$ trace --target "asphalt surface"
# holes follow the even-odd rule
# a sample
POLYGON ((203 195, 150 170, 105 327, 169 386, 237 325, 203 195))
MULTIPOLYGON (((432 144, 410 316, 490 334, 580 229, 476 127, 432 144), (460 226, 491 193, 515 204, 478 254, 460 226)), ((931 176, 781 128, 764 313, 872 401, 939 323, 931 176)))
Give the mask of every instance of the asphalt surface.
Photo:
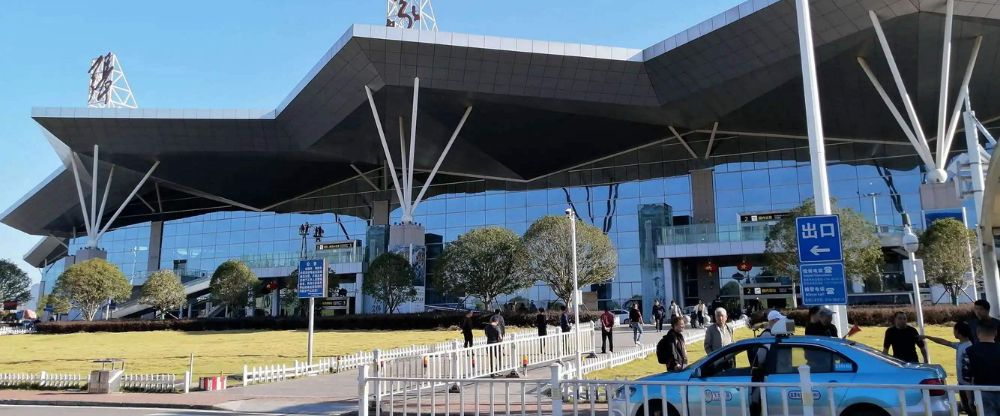
POLYGON ((223 415, 243 415, 248 414, 243 412, 192 410, 141 408, 103 407, 46 406, 22 406, 0 405, 0 416, 36 416, 62 415, 79 416, 200 416, 223 415))

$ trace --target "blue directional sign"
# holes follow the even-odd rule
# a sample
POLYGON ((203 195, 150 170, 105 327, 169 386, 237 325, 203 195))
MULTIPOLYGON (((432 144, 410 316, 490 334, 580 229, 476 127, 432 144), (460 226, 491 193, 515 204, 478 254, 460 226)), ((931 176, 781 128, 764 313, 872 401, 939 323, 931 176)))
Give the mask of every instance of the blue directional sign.
POLYGON ((835 215, 796 217, 796 230, 798 245, 798 255, 800 263, 819 262, 841 262, 843 258, 839 217, 835 215))
POLYGON ((312 260, 300 260, 298 271, 298 298, 323 298, 327 297, 327 269, 325 259, 314 259, 312 260))
POLYGON ((844 265, 838 261, 833 263, 813 263, 800 265, 801 292, 803 304, 807 306, 818 305, 847 305, 847 292, 844 265))

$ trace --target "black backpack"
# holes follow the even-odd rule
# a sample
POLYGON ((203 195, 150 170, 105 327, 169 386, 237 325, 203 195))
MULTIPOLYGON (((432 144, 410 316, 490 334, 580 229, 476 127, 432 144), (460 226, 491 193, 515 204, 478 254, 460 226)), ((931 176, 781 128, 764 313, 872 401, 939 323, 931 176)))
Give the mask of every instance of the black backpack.
POLYGON ((656 354, 658 363, 666 365, 668 361, 671 354, 670 348, 672 347, 667 339, 667 337, 665 334, 657 344, 656 349, 656 354))

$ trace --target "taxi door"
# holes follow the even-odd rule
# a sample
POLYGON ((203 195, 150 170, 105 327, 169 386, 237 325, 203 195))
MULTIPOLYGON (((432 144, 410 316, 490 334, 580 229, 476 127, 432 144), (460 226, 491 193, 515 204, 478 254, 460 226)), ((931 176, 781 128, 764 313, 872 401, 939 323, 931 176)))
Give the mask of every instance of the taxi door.
MULTIPOLYGON (((777 343, 773 345, 769 359, 766 383, 800 383, 799 366, 809 365, 812 383, 852 383, 856 370, 856 366, 840 354, 823 347, 810 345, 777 343)), ((784 414, 785 399, 787 401, 788 415, 802 415, 803 398, 806 393, 795 387, 787 388, 771 388, 767 390, 767 402, 769 414, 784 414)), ((830 390, 825 388, 813 388, 812 397, 815 416, 838 416, 830 414, 830 390)), ((840 412, 839 403, 843 398, 847 389, 835 388, 831 391, 840 412)))
POLYGON ((750 389, 744 386, 741 392, 740 385, 751 382, 751 368, 748 357, 748 352, 759 348, 758 344, 730 348, 723 351, 704 363, 692 373, 691 381, 716 384, 719 386, 689 386, 687 392, 688 414, 695 415, 724 415, 733 416, 740 415, 744 406, 749 406, 749 397, 750 389))

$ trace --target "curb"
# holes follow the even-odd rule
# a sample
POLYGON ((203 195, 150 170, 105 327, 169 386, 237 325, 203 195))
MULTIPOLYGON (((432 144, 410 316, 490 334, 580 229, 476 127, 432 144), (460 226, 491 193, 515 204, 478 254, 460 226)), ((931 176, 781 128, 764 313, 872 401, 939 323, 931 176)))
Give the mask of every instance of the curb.
POLYGON ((136 408, 153 408, 170 409, 193 410, 225 410, 212 405, 183 404, 177 403, 145 403, 101 402, 81 401, 37 400, 13 399, 0 399, 0 405, 17 405, 40 406, 92 407, 136 408))

